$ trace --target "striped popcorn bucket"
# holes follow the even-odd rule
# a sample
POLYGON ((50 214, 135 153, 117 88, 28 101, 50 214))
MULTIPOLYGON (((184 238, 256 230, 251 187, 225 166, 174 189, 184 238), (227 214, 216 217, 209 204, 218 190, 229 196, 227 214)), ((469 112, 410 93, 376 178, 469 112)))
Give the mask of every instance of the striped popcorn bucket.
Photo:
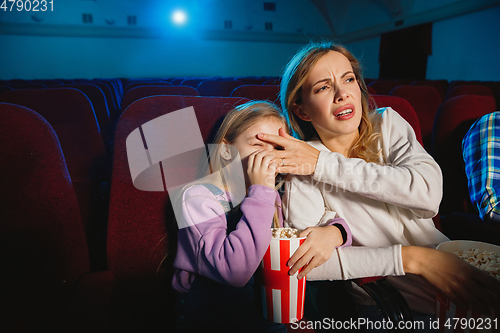
POLYGON ((261 291, 263 312, 264 318, 280 323, 292 323, 302 319, 304 312, 304 305, 305 287, 306 277, 298 280, 296 276, 288 276, 289 267, 286 264, 288 260, 295 251, 304 241, 305 237, 300 238, 273 238, 264 256, 260 267, 261 291))
POLYGON ((436 310, 436 317, 439 318, 439 331, 442 333, 490 333, 499 332, 498 324, 498 319, 494 320, 495 316, 489 317, 482 315, 478 312, 471 309, 462 308, 457 306, 448 298, 440 293, 437 293, 436 310))

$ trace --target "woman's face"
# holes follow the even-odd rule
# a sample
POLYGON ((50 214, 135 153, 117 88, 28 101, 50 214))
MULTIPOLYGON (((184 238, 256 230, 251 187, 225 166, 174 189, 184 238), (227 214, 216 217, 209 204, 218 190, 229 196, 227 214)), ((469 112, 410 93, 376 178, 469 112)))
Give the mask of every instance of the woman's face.
POLYGON ((319 59, 309 73, 302 89, 302 101, 301 105, 295 105, 293 109, 296 114, 303 120, 310 121, 323 141, 338 138, 344 136, 348 139, 351 135, 354 140, 358 135, 358 128, 360 124, 362 113, 362 108, 361 91, 349 60, 343 54, 334 51, 330 51, 319 59))

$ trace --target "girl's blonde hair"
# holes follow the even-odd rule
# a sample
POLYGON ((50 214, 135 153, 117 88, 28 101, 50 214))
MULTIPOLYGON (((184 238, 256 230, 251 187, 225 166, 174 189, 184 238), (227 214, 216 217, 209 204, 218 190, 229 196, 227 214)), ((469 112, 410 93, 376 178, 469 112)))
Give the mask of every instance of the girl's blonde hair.
POLYGON ((233 144, 238 136, 259 121, 268 118, 273 118, 283 123, 283 129, 290 134, 288 124, 279 107, 272 103, 267 101, 252 101, 240 105, 231 110, 225 117, 215 136, 213 149, 210 149, 210 173, 230 171, 230 161, 222 158, 221 150, 225 148, 225 144, 233 144))
MULTIPOLYGON (((232 172, 230 162, 222 157, 222 150, 225 144, 231 145, 235 142, 236 138, 249 128, 258 122, 268 118, 273 118, 283 123, 283 129, 289 134, 290 132, 288 124, 279 107, 272 103, 267 101, 252 101, 240 105, 231 110, 225 117, 223 122, 219 128, 215 137, 214 142, 213 149, 210 149, 210 173, 217 174, 217 177, 224 177, 226 181, 233 178, 224 176, 229 173, 232 172)), ((278 222, 278 215, 276 210, 273 222, 276 226, 278 222)), ((284 182, 280 180, 277 184, 275 189, 279 189, 284 182)))
POLYGON ((294 136, 304 140, 309 140, 318 135, 311 122, 301 120, 293 111, 294 104, 300 105, 302 102, 302 88, 311 70, 321 57, 332 51, 341 53, 349 60, 361 91, 362 101, 362 118, 359 127, 359 137, 352 145, 348 151, 348 157, 353 157, 360 158, 368 162, 380 163, 381 149, 377 147, 377 142, 381 136, 380 123, 381 118, 379 114, 370 108, 370 104, 375 105, 372 98, 369 93, 363 78, 361 65, 351 52, 344 47, 340 45, 329 42, 324 42, 320 43, 311 43, 302 48, 289 62, 285 68, 281 82, 280 95, 280 99, 283 109, 291 128, 294 132, 294 136))

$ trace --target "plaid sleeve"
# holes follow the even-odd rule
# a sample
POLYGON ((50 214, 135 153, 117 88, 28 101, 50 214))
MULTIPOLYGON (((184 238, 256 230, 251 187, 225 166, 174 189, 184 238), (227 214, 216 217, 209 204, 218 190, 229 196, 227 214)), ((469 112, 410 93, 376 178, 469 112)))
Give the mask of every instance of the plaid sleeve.
POLYGON ((477 208, 482 219, 485 215, 489 216, 494 215, 500 216, 499 196, 500 188, 500 112, 493 112, 482 117, 474 123, 464 137, 462 144, 462 149, 468 183, 469 194, 472 202, 477 208))

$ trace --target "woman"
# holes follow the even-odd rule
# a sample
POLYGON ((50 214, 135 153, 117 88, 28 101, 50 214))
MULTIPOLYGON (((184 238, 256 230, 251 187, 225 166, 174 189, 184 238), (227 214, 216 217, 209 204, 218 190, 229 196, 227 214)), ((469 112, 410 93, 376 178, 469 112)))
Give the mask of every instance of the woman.
MULTIPOLYGON (((298 137, 309 142, 298 140, 280 131, 279 136, 259 134, 260 139, 284 148, 275 154, 280 165, 277 172, 295 174, 286 185, 283 205, 287 222, 300 229, 316 226, 331 211, 336 211, 339 217, 344 218, 351 228, 354 246, 339 249, 325 248, 326 236, 316 235, 316 239, 309 237, 289 260, 290 274, 294 274, 301 268, 306 266, 299 276, 308 274, 308 280, 333 280, 386 275, 403 294, 413 311, 431 315, 434 311, 435 289, 439 290, 457 304, 470 305, 485 314, 499 307, 500 282, 480 271, 453 255, 437 251, 433 247, 448 239, 435 228, 431 219, 437 213, 442 194, 442 178, 440 168, 418 143, 410 125, 392 109, 370 110, 368 93, 362 77, 360 64, 349 51, 338 45, 323 43, 309 45, 296 54, 286 67, 281 84, 281 103, 290 124, 298 137)), ((367 304, 367 295, 360 290, 353 290, 357 303, 367 304)))

